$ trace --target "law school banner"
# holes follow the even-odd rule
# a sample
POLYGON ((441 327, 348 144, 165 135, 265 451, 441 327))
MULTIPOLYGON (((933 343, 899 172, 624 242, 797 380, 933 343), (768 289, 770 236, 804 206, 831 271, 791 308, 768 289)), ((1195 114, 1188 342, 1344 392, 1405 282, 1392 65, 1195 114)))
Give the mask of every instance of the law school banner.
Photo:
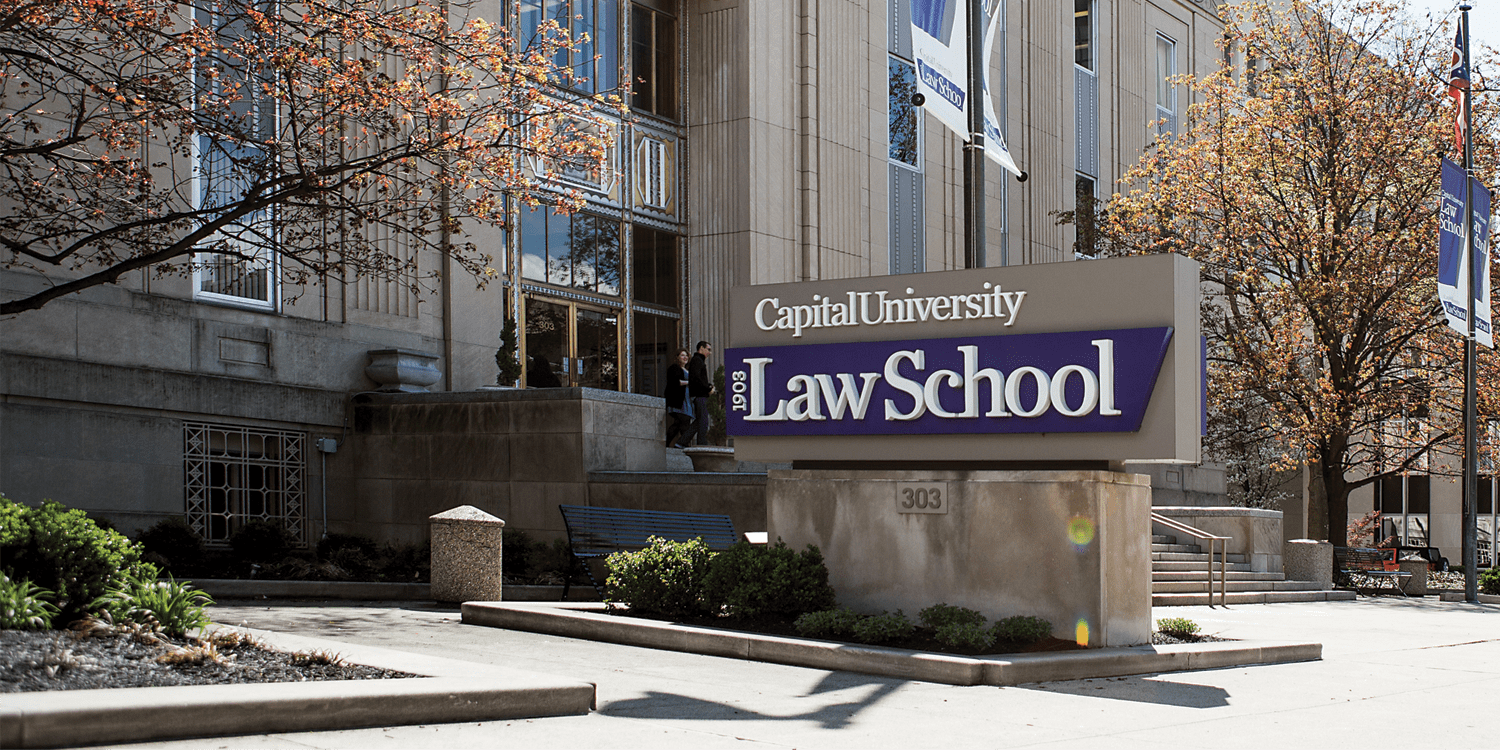
POLYGON ((999 30, 1003 25, 1003 20, 999 15, 1004 5, 998 0, 985 0, 984 81, 983 104, 986 156, 1000 166, 1019 178, 1022 174, 1012 158, 1004 139, 991 95, 990 74, 995 39, 999 30))
POLYGON ((1467 318, 1471 309, 1476 310, 1475 327, 1476 340, 1484 346, 1494 348, 1488 245, 1491 201, 1488 189, 1477 179, 1465 179, 1464 169, 1444 157, 1441 162, 1442 191, 1440 210, 1438 292, 1449 326, 1463 335, 1467 335, 1467 318), (1466 181, 1474 196, 1474 245, 1472 258, 1464 254, 1466 227, 1463 216, 1466 181), (1469 285, 1469 265, 1472 261, 1479 271, 1471 305, 1469 285))
POLYGON ((913 54, 917 70, 917 90, 926 99, 922 107, 963 139, 968 140, 969 131, 967 116, 970 96, 968 90, 966 0, 911 0, 913 54))

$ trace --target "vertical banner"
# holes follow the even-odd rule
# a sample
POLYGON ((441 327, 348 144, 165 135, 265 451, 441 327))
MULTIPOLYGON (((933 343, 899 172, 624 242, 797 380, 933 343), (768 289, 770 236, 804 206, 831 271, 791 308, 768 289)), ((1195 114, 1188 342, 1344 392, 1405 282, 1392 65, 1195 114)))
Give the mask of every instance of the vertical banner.
POLYGON ((911 0, 911 14, 913 55, 917 70, 917 91, 926 99, 922 107, 967 142, 970 132, 967 119, 969 100, 968 86, 966 0, 911 0))
POLYGON ((1003 19, 1000 15, 1003 9, 1003 3, 999 0, 986 0, 984 22, 984 44, 983 107, 986 156, 997 164, 1017 177, 1021 177, 1021 172, 1013 160, 1004 139, 991 95, 990 77, 992 56, 995 38, 999 29, 1003 27, 1003 19))
POLYGON ((1488 246, 1491 202, 1487 188, 1478 179, 1467 179, 1463 169, 1444 157, 1441 161, 1441 193, 1439 237, 1438 292, 1449 326, 1463 335, 1467 335, 1469 310, 1475 310, 1475 340, 1488 347, 1494 348, 1492 325, 1488 246), (1463 215, 1466 188, 1472 189, 1474 197, 1474 251, 1472 257, 1465 257, 1465 235, 1467 228, 1463 215), (1472 262, 1477 269, 1477 284, 1471 299, 1469 287, 1469 267, 1472 262))

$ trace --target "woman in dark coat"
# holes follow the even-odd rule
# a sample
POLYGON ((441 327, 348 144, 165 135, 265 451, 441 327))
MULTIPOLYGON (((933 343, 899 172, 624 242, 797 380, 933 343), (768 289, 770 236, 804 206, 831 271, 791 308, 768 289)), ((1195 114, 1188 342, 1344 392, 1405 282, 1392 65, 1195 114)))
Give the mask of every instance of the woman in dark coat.
POLYGON ((666 439, 666 447, 683 447, 676 444, 678 438, 688 433, 693 421, 692 405, 688 390, 689 375, 686 367, 691 357, 686 348, 678 350, 674 361, 668 365, 664 379, 665 383, 664 394, 669 422, 666 439))

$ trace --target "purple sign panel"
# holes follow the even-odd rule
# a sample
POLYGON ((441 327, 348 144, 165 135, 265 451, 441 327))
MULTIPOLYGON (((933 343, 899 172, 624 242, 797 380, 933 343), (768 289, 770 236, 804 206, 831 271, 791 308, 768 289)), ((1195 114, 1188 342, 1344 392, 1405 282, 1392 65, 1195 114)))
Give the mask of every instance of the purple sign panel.
POLYGON ((728 434, 747 436, 1138 432, 1174 330, 1169 327, 1116 330, 729 349, 725 354, 726 409, 728 434))

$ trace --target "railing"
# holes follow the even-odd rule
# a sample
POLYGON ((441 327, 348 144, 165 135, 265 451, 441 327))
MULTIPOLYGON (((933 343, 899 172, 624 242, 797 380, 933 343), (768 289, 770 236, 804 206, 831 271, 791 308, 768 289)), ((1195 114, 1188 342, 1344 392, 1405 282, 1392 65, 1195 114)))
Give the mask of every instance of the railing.
POLYGON ((1157 513, 1151 512, 1152 521, 1182 534, 1208 542, 1208 605, 1213 606, 1214 551, 1215 542, 1219 542, 1220 554, 1219 582, 1220 586, 1220 604, 1227 607, 1227 541, 1231 538, 1214 535, 1157 513))

